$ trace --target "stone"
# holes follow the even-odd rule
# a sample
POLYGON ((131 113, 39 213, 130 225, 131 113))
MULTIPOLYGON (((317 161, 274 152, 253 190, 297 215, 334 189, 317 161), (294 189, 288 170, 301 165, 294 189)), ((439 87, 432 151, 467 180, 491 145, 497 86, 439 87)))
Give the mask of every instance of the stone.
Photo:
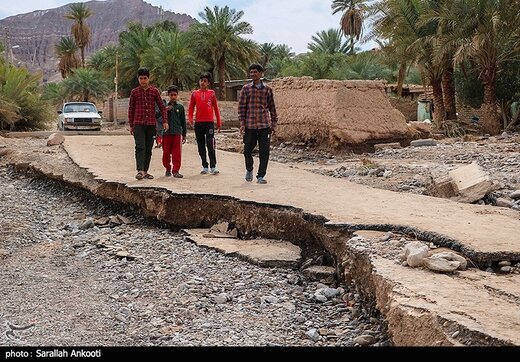
POLYGON ((362 335, 355 338, 354 338, 353 342, 361 346, 368 346, 374 344, 376 341, 375 337, 371 335, 362 335))
POLYGON ((511 266, 511 262, 509 261, 501 261, 497 264, 501 267, 506 266, 511 266))
POLYGON ((50 135, 47 140, 47 146, 53 146, 62 144, 65 140, 65 138, 62 134, 56 133, 54 133, 50 135))
POLYGON ((424 261, 423 261, 428 255, 429 247, 425 245, 419 241, 414 241, 407 244, 403 250, 403 254, 401 256, 401 260, 406 261, 407 265, 414 267, 418 267, 423 265, 424 261))
POLYGON ((334 297, 339 295, 340 294, 338 290, 335 288, 325 288, 325 289, 321 291, 321 294, 325 296, 328 299, 330 299, 334 297))
POLYGON ((314 265, 316 266, 311 266, 303 270, 303 274, 308 278, 316 281, 328 278, 334 276, 336 271, 334 267, 328 266, 320 266, 314 265))
POLYGON ((450 198, 454 197, 458 195, 458 193, 451 177, 447 176, 443 176, 433 180, 433 190, 430 192, 432 196, 444 198, 450 198))
POLYGON ((306 336, 313 341, 316 342, 320 340, 320 336, 316 328, 312 328, 306 332, 306 336))
POLYGON ((519 199, 520 199, 520 190, 515 190, 517 191, 512 192, 510 195, 511 198, 516 200, 519 199))
POLYGON ((495 203, 496 206, 498 207, 502 207, 511 208, 514 204, 513 202, 504 198, 498 198, 495 203))
POLYGON ((429 269, 436 272, 447 273, 453 272, 458 269, 460 265, 460 261, 449 261, 443 258, 437 258, 429 257, 424 259, 424 265, 429 269))
POLYGON ((78 227, 81 229, 88 229, 94 227, 95 225, 94 221, 90 218, 86 220, 78 227))
POLYGON ((417 140, 411 141, 410 146, 413 147, 417 147, 436 146, 438 142, 433 139, 421 139, 417 140))
POLYGON ((465 270, 467 266, 467 262, 465 258, 453 252, 439 252, 439 253, 432 254, 430 258, 441 258, 445 259, 449 261, 456 261, 460 262, 459 269, 464 270, 465 270))
POLYGON ((227 233, 229 224, 226 222, 220 222, 222 223, 214 224, 210 229, 210 233, 216 232, 221 233, 227 233))
POLYGON ((493 184, 488 175, 476 162, 472 162, 471 164, 458 168, 449 172, 449 176, 453 181, 453 183, 459 196, 456 201, 471 203, 481 199, 493 189, 493 184))
POLYGON ((500 271, 504 273, 510 273, 512 271, 512 267, 510 266, 504 266, 500 268, 500 271))

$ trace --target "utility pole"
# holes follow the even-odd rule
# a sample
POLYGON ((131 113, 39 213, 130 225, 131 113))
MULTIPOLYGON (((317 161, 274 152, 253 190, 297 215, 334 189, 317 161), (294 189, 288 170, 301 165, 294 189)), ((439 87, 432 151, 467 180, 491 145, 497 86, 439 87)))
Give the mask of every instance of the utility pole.
POLYGON ((5 56, 6 64, 10 63, 9 62, 9 53, 10 49, 9 40, 9 30, 5 25, 4 29, 5 35, 5 56))
POLYGON ((114 108, 114 120, 116 128, 118 125, 117 114, 117 110, 118 90, 118 52, 116 52, 115 72, 115 76, 114 80, 115 86, 114 108))

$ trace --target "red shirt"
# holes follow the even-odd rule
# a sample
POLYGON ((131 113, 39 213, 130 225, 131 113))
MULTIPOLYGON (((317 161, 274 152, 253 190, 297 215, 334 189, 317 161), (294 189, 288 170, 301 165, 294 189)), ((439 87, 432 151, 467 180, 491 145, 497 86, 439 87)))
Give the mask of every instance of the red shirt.
POLYGON ((133 129, 135 125, 152 125, 156 126, 155 105, 157 104, 160 110, 163 115, 163 119, 167 119, 167 112, 158 89, 152 86, 145 88, 138 86, 131 91, 128 112, 129 125, 133 129))
POLYGON ((213 90, 206 89, 208 90, 198 89, 200 90, 193 91, 191 97, 189 105, 189 122, 192 123, 193 119, 194 108, 196 107, 196 117, 195 122, 213 122, 214 120, 213 111, 216 117, 217 123, 217 128, 220 128, 222 123, 215 93, 213 90))

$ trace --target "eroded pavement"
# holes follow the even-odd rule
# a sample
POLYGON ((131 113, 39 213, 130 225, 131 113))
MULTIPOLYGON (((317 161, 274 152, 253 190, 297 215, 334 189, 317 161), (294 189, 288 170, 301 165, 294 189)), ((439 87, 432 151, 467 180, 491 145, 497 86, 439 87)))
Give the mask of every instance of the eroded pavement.
POLYGON ((0 151, 5 162, 31 169, 89 190, 98 196, 138 206, 150 216, 183 227, 206 227, 216 222, 226 221, 235 224, 243 237, 259 235, 270 238, 287 240, 304 247, 308 239, 319 243, 341 263, 347 279, 354 279, 363 294, 372 299, 387 321, 394 343, 401 345, 520 345, 520 276, 516 274, 494 274, 474 268, 450 274, 435 274, 421 268, 414 269, 401 265, 396 255, 406 242, 400 238, 382 241, 380 237, 350 238, 355 230, 380 230, 411 235, 421 240, 459 251, 477 267, 502 260, 520 261, 520 215, 518 211, 489 206, 466 204, 430 197, 375 189, 271 162, 268 169, 268 185, 245 182, 243 155, 216 151, 220 175, 200 175, 199 158, 194 144, 183 146, 183 179, 164 178, 160 150, 154 150, 150 172, 156 176, 154 180, 137 181, 134 177, 133 139, 129 136, 66 136, 64 148, 73 163, 64 158, 58 163, 51 153, 59 153, 52 148, 35 151, 13 146, 15 141, 1 139, 7 147, 0 151))

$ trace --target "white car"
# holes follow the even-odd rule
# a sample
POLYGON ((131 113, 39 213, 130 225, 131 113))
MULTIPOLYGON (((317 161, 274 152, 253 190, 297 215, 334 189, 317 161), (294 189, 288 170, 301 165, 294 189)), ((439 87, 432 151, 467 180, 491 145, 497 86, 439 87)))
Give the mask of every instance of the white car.
POLYGON ((101 116, 102 112, 97 110, 95 104, 88 102, 69 102, 64 104, 62 110, 58 110, 58 119, 57 126, 58 130, 101 130, 101 116))

